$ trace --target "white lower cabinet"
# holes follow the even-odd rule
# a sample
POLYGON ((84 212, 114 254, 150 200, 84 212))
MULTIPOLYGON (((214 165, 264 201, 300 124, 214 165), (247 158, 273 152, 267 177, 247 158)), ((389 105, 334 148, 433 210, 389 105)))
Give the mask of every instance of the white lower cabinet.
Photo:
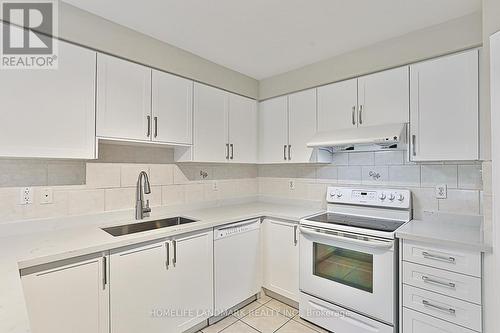
POLYGON ((30 321, 31 331, 35 333, 91 333, 108 333, 109 329, 108 318, 109 285, 107 283, 107 275, 105 271, 106 258, 99 254, 26 269, 21 271, 23 287, 30 321))
POLYGON ((263 225, 263 242, 264 264, 264 287, 270 290, 295 301, 299 301, 299 250, 297 232, 297 228, 298 224, 269 219, 265 219, 263 225))
POLYGON ((403 332, 406 333, 474 333, 474 331, 467 329, 433 317, 428 316, 419 312, 415 311, 405 308, 403 311, 403 332))

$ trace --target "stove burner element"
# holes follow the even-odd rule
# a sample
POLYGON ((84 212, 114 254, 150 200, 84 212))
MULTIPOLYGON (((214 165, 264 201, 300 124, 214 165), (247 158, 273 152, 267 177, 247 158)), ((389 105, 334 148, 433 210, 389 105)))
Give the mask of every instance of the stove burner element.
POLYGON ((332 213, 326 213, 309 218, 306 220, 317 222, 332 224, 342 225, 367 229, 388 232, 393 232, 398 228, 406 222, 401 221, 384 219, 355 216, 342 214, 332 213))

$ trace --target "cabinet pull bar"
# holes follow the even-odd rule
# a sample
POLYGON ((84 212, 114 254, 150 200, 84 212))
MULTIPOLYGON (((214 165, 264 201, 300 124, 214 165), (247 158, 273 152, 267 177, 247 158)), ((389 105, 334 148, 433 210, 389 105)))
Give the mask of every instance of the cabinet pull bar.
POLYGON ((297 237, 297 233, 298 225, 294 225, 293 231, 294 235, 294 239, 293 239, 295 247, 297 245, 298 241, 297 237))
POLYGON ((154 137, 156 138, 158 134, 158 118, 156 115, 154 118, 154 137))
POLYGON ((356 110, 356 106, 353 106, 352 109, 352 125, 356 125, 356 119, 355 114, 356 110))
POLYGON ((177 252, 176 247, 177 241, 173 240, 172 242, 173 248, 173 258, 172 263, 173 261, 173 265, 175 268, 177 261, 177 252))
POLYGON ((232 144, 230 144, 230 151, 231 149, 230 159, 233 160, 234 156, 234 145, 232 144))
POLYGON ((363 124, 362 113, 363 115, 363 105, 360 105, 359 107, 358 122, 360 125, 363 124))
POLYGON ((438 310, 443 311, 452 315, 456 314, 456 310, 452 308, 448 308, 433 304, 426 300, 422 300, 422 304, 427 307, 433 308, 438 310))
POLYGON ((450 256, 448 257, 441 256, 433 254, 431 254, 427 252, 422 252, 422 254, 424 258, 433 260, 442 261, 450 263, 455 263, 456 261, 456 259, 455 258, 450 256))
POLYGON ((229 143, 227 143, 226 146, 226 159, 229 159, 229 143))
POLYGON ((105 290, 108 282, 107 281, 107 257, 105 256, 102 257, 103 271, 103 290, 105 290))
POLYGON ((426 283, 433 284, 445 287, 447 287, 455 290, 456 284, 452 282, 443 282, 436 280, 430 278, 426 276, 422 276, 422 280, 426 283))
POLYGON ((416 135, 412 135, 412 155, 415 156, 416 156, 416 135))
POLYGON ((288 145, 288 160, 291 160, 292 159, 291 154, 291 145, 288 145))
POLYGON ((170 246, 169 242, 167 242, 165 243, 166 249, 166 253, 167 257, 165 265, 166 265, 166 269, 168 270, 169 269, 170 255, 170 246))
POLYGON ((147 118, 147 137, 149 138, 151 134, 151 116, 148 115, 147 118))
POLYGON ((284 148, 283 155, 285 162, 287 160, 286 149, 287 149, 287 145, 284 145, 284 148))

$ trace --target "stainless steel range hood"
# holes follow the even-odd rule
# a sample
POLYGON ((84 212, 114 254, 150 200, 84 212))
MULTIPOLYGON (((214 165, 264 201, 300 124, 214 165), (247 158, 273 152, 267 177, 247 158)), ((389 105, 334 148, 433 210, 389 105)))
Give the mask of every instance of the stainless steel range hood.
POLYGON ((406 138, 406 124, 402 123, 390 124, 385 125, 361 127, 349 129, 319 132, 313 137, 307 145, 310 148, 332 148, 335 150, 343 150, 357 146, 364 146, 363 150, 369 150, 370 145, 375 150, 382 148, 397 148, 400 143, 404 143, 406 138))

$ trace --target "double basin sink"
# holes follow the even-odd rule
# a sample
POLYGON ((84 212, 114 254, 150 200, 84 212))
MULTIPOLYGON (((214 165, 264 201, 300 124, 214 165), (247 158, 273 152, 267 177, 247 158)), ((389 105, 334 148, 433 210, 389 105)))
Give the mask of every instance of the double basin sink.
POLYGON ((104 228, 101 229, 113 236, 121 236, 140 232, 158 229, 186 224, 196 222, 196 220, 191 219, 183 217, 172 217, 163 219, 144 222, 123 225, 104 228))

